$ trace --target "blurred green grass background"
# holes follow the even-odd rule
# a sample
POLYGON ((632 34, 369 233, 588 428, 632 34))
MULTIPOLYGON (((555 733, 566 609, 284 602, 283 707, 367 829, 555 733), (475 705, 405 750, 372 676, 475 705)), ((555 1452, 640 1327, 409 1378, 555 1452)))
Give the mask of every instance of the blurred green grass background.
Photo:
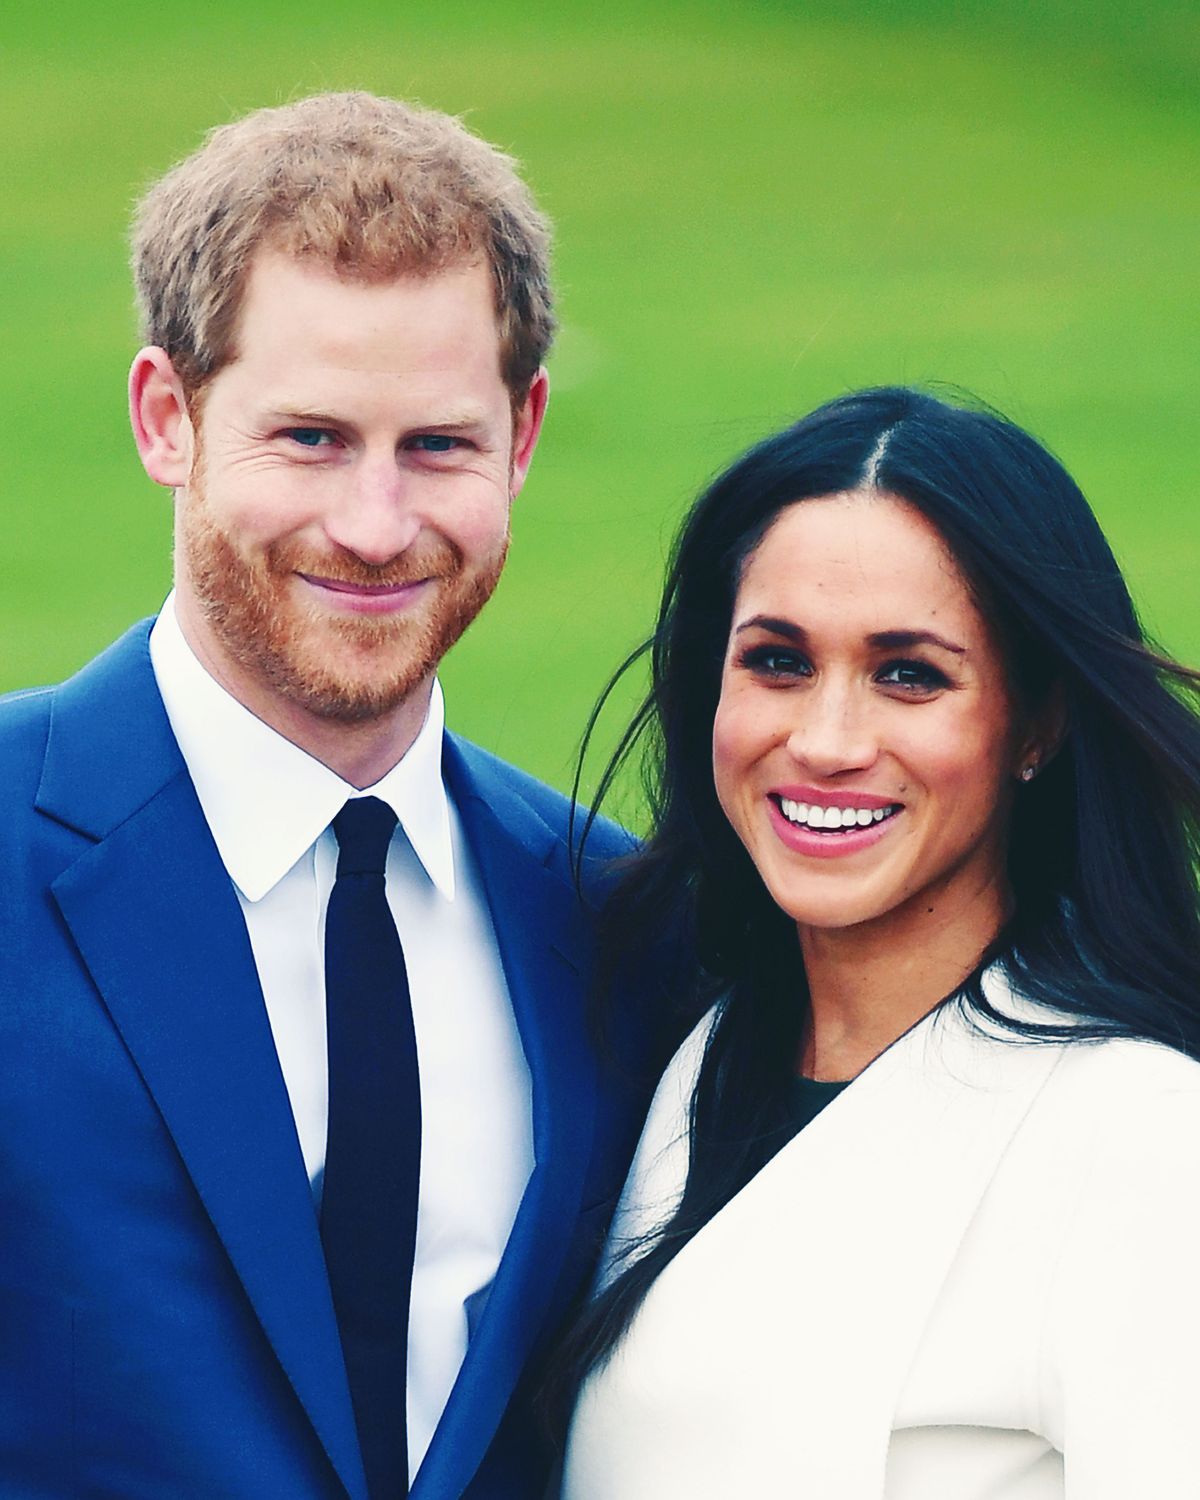
MULTIPOLYGON (((0 294, 4 330, 0 689, 62 677, 162 599, 169 582, 169 500, 143 477, 126 431, 123 378, 135 340, 123 251, 128 209, 140 189, 221 120, 322 88, 365 87, 448 109, 515 154, 558 228, 557 272, 563 333, 552 363, 554 393, 542 447, 515 516, 512 558, 497 597, 444 670, 453 725, 548 779, 566 785, 581 726, 603 680, 650 624, 666 545, 689 496, 739 449, 829 396, 864 383, 940 381, 970 389, 1040 434, 1077 475, 1113 541, 1150 628, 1177 654, 1200 660, 1200 508, 1194 499, 1200 357, 1198 300, 1200 12, 1175 0, 922 0, 872 5, 608 1, 602 8, 476 0, 384 6, 364 0, 142 5, 116 0, 102 10, 71 1, 8 11, 0 51, 0 294)), ((614 734, 628 691, 605 726, 614 734)))

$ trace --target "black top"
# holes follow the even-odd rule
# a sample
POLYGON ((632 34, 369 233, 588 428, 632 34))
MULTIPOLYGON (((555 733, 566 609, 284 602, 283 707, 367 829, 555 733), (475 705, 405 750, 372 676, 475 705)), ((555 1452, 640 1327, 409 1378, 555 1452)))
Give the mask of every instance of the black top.
POLYGON ((848 1081, 821 1081, 797 1076, 792 1083, 791 1112, 791 1133, 795 1134, 812 1122, 824 1107, 848 1086, 848 1081))
POLYGON ((798 1133, 813 1121, 823 1108, 848 1086, 848 1081, 821 1081, 796 1076, 791 1082, 784 1121, 762 1139, 762 1159, 760 1165, 764 1165, 798 1133))

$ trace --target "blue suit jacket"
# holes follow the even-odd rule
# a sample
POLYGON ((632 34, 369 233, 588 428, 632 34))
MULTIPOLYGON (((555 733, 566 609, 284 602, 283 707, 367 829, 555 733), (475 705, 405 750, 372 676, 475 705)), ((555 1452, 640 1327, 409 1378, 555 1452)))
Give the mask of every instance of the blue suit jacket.
MULTIPOLYGON (((14 695, 0 710, 0 1122, 0 1491, 7 1500, 118 1496, 123 1500, 367 1500, 310 1191, 240 909, 166 719, 149 664, 145 623, 60 688, 14 695)), ((600 1066, 589 1043, 584 1004, 593 942, 589 909, 573 891, 564 846, 567 807, 561 796, 474 747, 447 737, 444 768, 486 889, 532 1083, 535 1166, 486 1307, 413 1492, 414 1500, 516 1500, 539 1493, 545 1470, 522 1394, 521 1375, 584 1281, 635 1142, 648 1094, 624 1069, 600 1066)), ((623 835, 604 827, 593 852, 620 853, 623 835)), ((627 1054, 623 1060, 650 1081, 653 1060, 627 1054)))

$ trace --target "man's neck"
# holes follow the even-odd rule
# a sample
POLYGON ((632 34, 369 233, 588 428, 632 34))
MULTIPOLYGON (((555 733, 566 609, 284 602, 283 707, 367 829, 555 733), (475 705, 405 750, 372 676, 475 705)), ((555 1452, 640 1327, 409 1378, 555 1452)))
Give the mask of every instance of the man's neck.
POLYGON ((347 724, 313 716, 302 709, 272 700, 265 710, 239 696, 239 701, 285 738, 334 771, 340 778, 359 789, 374 785, 404 757, 420 733, 427 715, 433 678, 428 679, 387 715, 364 722, 347 724))
POLYGON ((347 722, 316 714, 274 692, 206 646, 203 633, 190 629, 184 612, 177 610, 180 627, 187 645, 206 672, 251 713, 284 738, 326 766, 352 786, 361 789, 374 785, 404 757, 415 741, 427 718, 434 677, 430 673, 394 709, 365 721, 347 722))

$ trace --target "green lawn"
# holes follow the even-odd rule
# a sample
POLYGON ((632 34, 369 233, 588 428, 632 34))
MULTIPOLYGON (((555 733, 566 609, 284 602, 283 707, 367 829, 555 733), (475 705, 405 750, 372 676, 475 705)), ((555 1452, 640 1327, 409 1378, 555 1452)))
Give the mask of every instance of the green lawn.
POLYGON ((650 621, 665 544, 689 495, 736 450, 832 394, 865 383, 933 380, 968 387, 1040 433, 1078 475, 1108 529, 1151 626, 1175 652, 1200 659, 1200 509, 1192 496, 1200 382, 1198 104, 1200 25, 1193 5, 942 0, 886 5, 656 3, 554 10, 536 3, 275 4, 149 8, 118 0, 103 11, 69 0, 7 18, 0 53, 0 299, 3 312, 4 513, 0 593, 0 689, 62 676, 160 600, 169 582, 169 502, 142 476, 124 426, 124 374, 134 343, 122 241, 129 204, 141 185, 194 145, 210 123, 319 88, 361 86, 451 109, 516 153, 557 225, 563 335, 551 369, 555 387, 544 443, 516 516, 512 561, 497 597, 445 670, 453 724, 561 785, 597 687, 650 621))

